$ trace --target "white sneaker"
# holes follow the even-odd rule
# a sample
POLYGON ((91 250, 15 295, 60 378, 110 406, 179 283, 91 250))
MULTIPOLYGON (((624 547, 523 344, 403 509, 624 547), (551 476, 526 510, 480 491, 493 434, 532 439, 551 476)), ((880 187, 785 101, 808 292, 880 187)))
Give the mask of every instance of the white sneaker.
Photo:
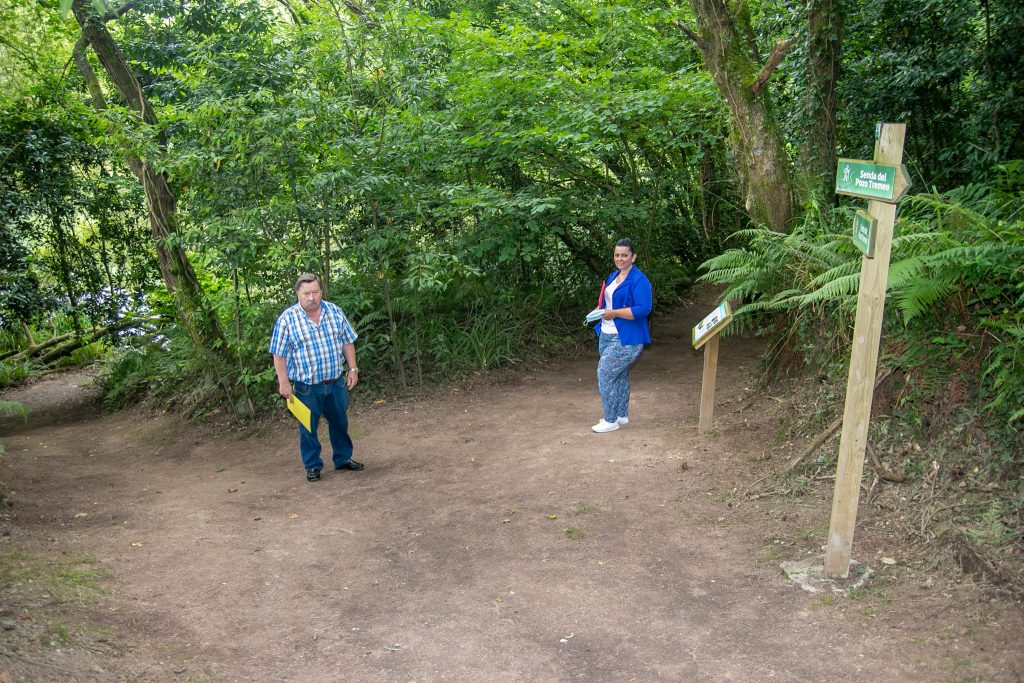
POLYGON ((619 426, 618 422, 610 422, 606 421, 602 418, 597 424, 592 427, 592 431, 600 433, 608 432, 618 430, 619 426))
POLYGON ((628 416, 622 416, 617 418, 617 424, 622 425, 628 424, 629 420, 628 416))

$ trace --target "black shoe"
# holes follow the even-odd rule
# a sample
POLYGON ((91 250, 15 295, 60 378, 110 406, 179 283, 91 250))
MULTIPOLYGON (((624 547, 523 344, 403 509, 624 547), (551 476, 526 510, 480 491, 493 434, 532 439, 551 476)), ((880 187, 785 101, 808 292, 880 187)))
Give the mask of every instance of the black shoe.
POLYGON ((321 476, 321 470, 317 468, 306 470, 307 481, 311 482, 320 480, 321 476))
POLYGON ((364 469, 364 465, 361 463, 353 460, 349 460, 349 461, 341 465, 334 468, 336 470, 347 470, 358 471, 364 469))

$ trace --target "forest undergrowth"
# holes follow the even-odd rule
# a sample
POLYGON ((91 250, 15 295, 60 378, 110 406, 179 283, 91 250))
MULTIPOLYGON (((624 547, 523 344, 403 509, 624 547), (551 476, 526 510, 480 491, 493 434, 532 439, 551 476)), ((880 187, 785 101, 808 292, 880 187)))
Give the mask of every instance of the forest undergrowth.
MULTIPOLYGON (((877 378, 866 454, 861 506, 872 507, 921 552, 954 559, 959 569, 1019 593, 1024 586, 1024 437, 1024 236, 1022 164, 999 167, 989 183, 961 187, 949 193, 916 195, 905 200, 895 230, 877 378)), ((824 477, 834 476, 859 284, 860 254, 848 240, 849 210, 820 210, 789 235, 751 229, 736 236, 741 243, 705 264, 704 280, 726 285, 722 298, 734 301, 738 330, 755 330, 769 339, 765 382, 789 378, 786 399, 800 417, 792 432, 811 441, 777 476, 787 491, 799 492, 824 477)))

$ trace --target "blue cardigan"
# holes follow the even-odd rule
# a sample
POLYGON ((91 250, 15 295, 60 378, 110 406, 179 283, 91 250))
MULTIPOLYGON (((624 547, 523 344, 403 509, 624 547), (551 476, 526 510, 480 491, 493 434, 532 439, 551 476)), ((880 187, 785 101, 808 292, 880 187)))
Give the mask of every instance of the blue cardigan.
MULTIPOLYGON (((652 286, 648 278, 634 265, 622 283, 613 292, 611 309, 630 307, 635 320, 619 318, 613 319, 622 345, 651 344, 651 337, 647 319, 652 309, 653 297, 652 286)), ((610 274, 606 280, 605 286, 610 285, 620 271, 616 270, 610 274)), ((600 336, 601 322, 595 326, 596 333, 600 336)), ((603 295, 599 307, 604 307, 603 295)))

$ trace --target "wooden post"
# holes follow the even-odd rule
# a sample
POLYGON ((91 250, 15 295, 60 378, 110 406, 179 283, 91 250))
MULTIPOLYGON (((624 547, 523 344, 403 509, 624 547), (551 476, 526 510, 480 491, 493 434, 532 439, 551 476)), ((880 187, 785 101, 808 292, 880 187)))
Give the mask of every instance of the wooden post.
MULTIPOLYGON (((896 209, 896 202, 870 200, 868 213, 878 220, 873 258, 863 257, 852 352, 849 372, 830 527, 825 558, 825 573, 833 577, 848 577, 872 403, 896 209)), ((906 124, 881 124, 875 147, 875 163, 899 166, 902 160, 906 124)))
POLYGON ((719 334, 714 334, 704 346, 704 360, 698 432, 704 433, 712 430, 719 344, 719 334))
POLYGON ((692 329, 691 339, 694 349, 704 348, 704 362, 698 431, 703 434, 712 430, 719 343, 719 334, 732 320, 732 311, 728 302, 723 302, 692 329))

